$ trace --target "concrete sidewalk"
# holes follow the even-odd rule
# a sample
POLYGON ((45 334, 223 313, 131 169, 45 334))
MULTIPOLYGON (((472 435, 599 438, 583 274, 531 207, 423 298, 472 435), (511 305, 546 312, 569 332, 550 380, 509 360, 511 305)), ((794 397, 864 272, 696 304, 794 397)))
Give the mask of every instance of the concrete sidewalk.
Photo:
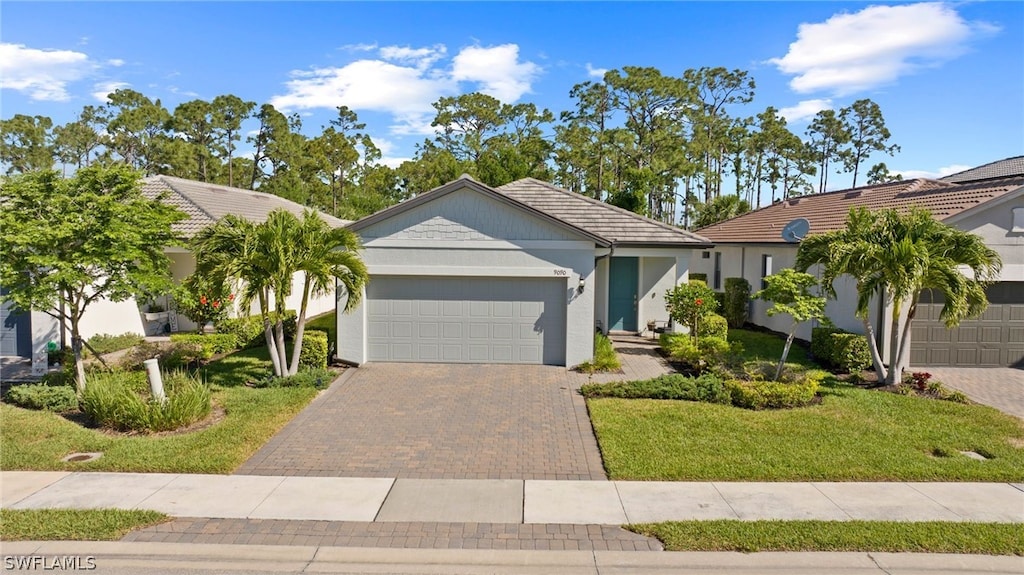
POLYGON ((787 483, 500 480, 458 480, 244 476, 165 474, 32 472, 0 472, 0 506, 13 509, 66 508, 152 509, 177 517, 237 518, 366 522, 438 522, 614 525, 672 520, 711 519, 805 519, 834 520, 953 521, 1024 523, 1024 484, 994 483, 857 483, 809 482, 787 483))
POLYGON ((1024 572, 1021 557, 968 555, 897 553, 780 553, 690 552, 641 554, 619 551, 510 551, 488 550, 360 549, 317 546, 271 546, 197 545, 165 543, 83 542, 6 542, 3 550, 14 571, 32 571, 31 559, 56 557, 91 558, 97 573, 170 573, 210 571, 215 572, 282 573, 347 573, 437 574, 598 575, 660 573, 810 574, 833 573, 875 575, 945 574, 956 573, 1019 574, 1024 572))

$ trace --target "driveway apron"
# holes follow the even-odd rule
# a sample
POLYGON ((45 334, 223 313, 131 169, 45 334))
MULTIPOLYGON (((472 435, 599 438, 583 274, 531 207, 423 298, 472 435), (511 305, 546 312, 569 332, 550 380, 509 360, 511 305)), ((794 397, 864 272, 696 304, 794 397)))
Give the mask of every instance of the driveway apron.
POLYGON ((239 474, 257 475, 479 479, 523 479, 606 480, 599 451, 579 387, 587 379, 560 367, 542 366, 372 363, 350 370, 235 472, 239 474))

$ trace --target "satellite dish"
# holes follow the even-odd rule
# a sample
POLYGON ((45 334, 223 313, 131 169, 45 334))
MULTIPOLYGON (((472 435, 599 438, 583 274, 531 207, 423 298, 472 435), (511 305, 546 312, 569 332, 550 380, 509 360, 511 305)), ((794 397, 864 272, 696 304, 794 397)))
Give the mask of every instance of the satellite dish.
POLYGON ((804 218, 797 218, 787 223, 782 232, 782 239, 790 243, 796 243, 802 240, 807 234, 811 225, 808 220, 804 218))

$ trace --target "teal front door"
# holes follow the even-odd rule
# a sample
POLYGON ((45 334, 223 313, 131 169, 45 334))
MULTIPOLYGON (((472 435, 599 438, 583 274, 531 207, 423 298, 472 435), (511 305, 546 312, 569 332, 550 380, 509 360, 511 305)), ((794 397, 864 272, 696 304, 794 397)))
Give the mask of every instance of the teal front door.
POLYGON ((610 262, 609 281, 609 330, 636 331, 638 327, 637 314, 638 288, 638 257, 612 257, 610 262))

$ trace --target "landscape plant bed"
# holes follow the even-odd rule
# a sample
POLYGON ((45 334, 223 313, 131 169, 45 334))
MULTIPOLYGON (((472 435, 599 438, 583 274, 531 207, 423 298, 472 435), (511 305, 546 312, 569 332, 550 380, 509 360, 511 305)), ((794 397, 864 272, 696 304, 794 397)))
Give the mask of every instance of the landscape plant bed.
POLYGON ((130 531, 162 523, 170 519, 166 514, 147 510, 94 509, 85 510, 77 509, 46 509, 22 510, 0 509, 0 541, 45 541, 50 540, 73 541, 112 541, 119 540, 130 531))
POLYGON ((1020 420, 985 406, 932 400, 862 389, 832 380, 820 387, 821 403, 799 409, 752 411, 724 405, 685 401, 640 399, 598 398, 586 400, 609 478, 618 480, 759 481, 1024 481, 1024 428, 1020 420), (976 461, 960 454, 964 450, 991 455, 987 461, 976 461))
POLYGON ((4 421, 0 433, 0 467, 4 470, 42 470, 201 473, 230 473, 245 461, 307 405, 319 391, 311 387, 277 387, 254 389, 245 385, 266 375, 269 365, 265 348, 240 351, 208 366, 201 372, 211 387, 214 404, 220 406, 224 416, 218 421, 197 423, 195 431, 129 435, 88 428, 70 419, 51 412, 22 409, 6 404, 0 405, 0 417, 4 421), (97 460, 79 462, 63 462, 63 457, 76 452, 103 454, 97 460))
POLYGON ((717 520, 713 521, 690 521, 627 525, 627 529, 643 535, 659 539, 668 551, 811 552, 912 552, 1005 555, 1024 555, 1024 540, 1018 524, 945 522, 821 521, 758 521, 717 520))

